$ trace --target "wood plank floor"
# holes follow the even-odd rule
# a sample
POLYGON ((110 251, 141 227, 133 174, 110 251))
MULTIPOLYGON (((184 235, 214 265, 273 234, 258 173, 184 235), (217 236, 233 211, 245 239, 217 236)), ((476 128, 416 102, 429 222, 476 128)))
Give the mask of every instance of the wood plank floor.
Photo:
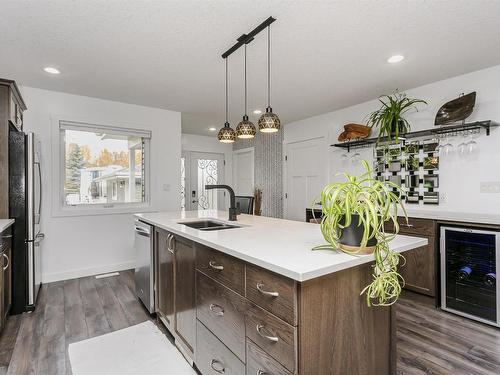
MULTIPOLYGON (((6 328, 0 338, 0 375, 71 375, 71 369, 66 349, 70 343, 107 333, 152 319, 135 297, 132 271, 126 271, 115 277, 99 279, 89 277, 48 284, 42 287, 37 309, 34 313, 10 317, 6 328)), ((500 330, 437 310, 432 305, 432 300, 412 293, 406 293, 400 300, 397 308, 398 374, 405 375, 437 374, 441 375, 478 374, 500 374, 500 330)))

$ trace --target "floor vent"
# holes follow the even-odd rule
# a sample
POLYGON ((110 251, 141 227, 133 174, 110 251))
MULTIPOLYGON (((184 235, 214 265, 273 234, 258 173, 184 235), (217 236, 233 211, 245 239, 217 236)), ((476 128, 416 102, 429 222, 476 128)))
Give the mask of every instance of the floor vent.
POLYGON ((116 276, 120 275, 119 274, 118 272, 112 272, 114 273, 110 273, 98 275, 95 276, 96 279, 106 278, 116 276))

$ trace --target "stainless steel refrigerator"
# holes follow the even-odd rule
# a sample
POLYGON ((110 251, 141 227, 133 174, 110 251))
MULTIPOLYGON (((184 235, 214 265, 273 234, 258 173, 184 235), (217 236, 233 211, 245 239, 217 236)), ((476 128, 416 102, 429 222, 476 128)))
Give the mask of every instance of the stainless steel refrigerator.
POLYGON ((40 231, 41 199, 42 195, 41 176, 41 165, 39 149, 40 144, 37 140, 34 133, 26 133, 11 129, 9 133, 9 207, 10 217, 16 220, 13 225, 12 268, 12 302, 11 313, 16 314, 28 311, 34 310, 41 283, 41 268, 40 243, 45 235, 40 231))

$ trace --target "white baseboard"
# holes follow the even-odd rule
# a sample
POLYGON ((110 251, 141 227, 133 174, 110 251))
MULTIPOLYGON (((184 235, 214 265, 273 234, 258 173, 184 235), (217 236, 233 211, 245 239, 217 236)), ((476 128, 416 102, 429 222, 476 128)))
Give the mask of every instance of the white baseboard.
POLYGON ((66 280, 83 277, 92 276, 105 273, 120 271, 131 269, 135 267, 136 262, 135 261, 131 261, 114 264, 106 265, 97 267, 93 267, 78 269, 74 269, 69 271, 53 273, 45 274, 42 275, 42 283, 47 283, 66 280))

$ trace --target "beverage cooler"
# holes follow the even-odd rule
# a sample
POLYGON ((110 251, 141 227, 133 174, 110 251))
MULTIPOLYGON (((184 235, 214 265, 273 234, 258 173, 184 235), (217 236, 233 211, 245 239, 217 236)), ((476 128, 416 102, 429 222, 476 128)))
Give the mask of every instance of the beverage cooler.
POLYGON ((441 227, 440 247, 441 251, 441 309, 485 323, 500 327, 500 292, 496 280, 497 271, 500 266, 500 232, 456 227, 441 227))

